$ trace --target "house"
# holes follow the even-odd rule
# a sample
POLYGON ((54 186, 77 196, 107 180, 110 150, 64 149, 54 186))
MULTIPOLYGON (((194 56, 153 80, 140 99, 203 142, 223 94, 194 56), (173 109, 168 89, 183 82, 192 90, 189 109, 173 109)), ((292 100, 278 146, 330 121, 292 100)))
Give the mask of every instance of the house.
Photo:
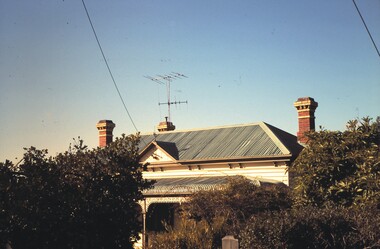
MULTIPOLYGON (((249 178, 257 184, 284 184, 288 185, 291 181, 287 171, 288 166, 293 162, 302 150, 307 140, 303 133, 315 129, 315 118, 314 113, 318 105, 313 98, 305 97, 297 100, 294 104, 298 113, 299 130, 296 136, 264 122, 187 130, 175 130, 175 126, 167 120, 159 124, 157 133, 142 134, 139 149, 141 164, 148 163, 147 171, 143 171, 144 178, 157 180, 153 188, 144 192, 145 200, 140 203, 143 215, 144 229, 143 237, 145 238, 145 224, 150 231, 162 229, 160 221, 165 220, 170 223, 174 223, 173 207, 177 204, 185 201, 187 196, 197 190, 217 188, 226 183, 228 176, 241 175, 249 178)), ((112 131, 115 125, 112 121, 102 120, 97 125, 99 132, 99 146, 105 146, 112 141, 112 131)))

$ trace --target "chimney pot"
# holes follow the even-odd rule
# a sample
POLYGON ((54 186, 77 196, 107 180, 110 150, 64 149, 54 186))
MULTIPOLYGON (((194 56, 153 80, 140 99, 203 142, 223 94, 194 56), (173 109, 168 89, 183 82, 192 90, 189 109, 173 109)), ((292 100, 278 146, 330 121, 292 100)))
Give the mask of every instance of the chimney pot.
POLYGON ((158 124, 157 130, 160 132, 171 131, 175 130, 175 127, 172 122, 168 121, 168 117, 165 117, 165 121, 159 123, 159 126, 158 124))

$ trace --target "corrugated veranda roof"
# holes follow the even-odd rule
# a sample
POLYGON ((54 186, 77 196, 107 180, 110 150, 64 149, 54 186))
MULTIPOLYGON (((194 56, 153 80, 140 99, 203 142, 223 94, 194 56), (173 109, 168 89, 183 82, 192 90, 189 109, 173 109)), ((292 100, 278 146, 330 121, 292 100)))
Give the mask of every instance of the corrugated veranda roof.
MULTIPOLYGON (((145 196, 162 195, 184 195, 193 193, 202 190, 212 190, 221 189, 228 183, 228 179, 235 176, 219 176, 207 177, 201 176, 203 177, 189 177, 173 178, 169 178, 155 179, 155 183, 152 189, 144 190, 143 193, 145 196)), ((274 180, 251 178, 253 177, 247 177, 254 185, 259 186, 267 184, 282 184, 284 183, 273 181, 274 180)))
POLYGON ((228 177, 225 176, 221 177, 192 177, 170 178, 156 179, 156 183, 152 189, 144 190, 143 193, 145 195, 164 195, 171 194, 169 195, 184 194, 189 194, 197 191, 204 190, 208 190, 217 189, 226 184, 228 177))

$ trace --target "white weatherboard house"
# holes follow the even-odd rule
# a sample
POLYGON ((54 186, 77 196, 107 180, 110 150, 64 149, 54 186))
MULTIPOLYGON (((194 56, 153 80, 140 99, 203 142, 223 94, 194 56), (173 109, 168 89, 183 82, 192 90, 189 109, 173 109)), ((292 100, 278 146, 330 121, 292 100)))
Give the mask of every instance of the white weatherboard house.
MULTIPOLYGON (((144 192, 145 199, 140 204, 142 209, 144 230, 142 242, 146 241, 146 231, 156 231, 162 229, 162 219, 171 224, 175 223, 173 214, 174 206, 186 201, 186 197, 195 191, 200 190, 217 188, 226 183, 228 176, 241 175, 250 179, 259 185, 265 183, 289 184, 291 180, 286 169, 296 158, 303 149, 303 144, 307 142, 303 132, 315 129, 314 112, 318 105, 313 98, 305 97, 297 100, 294 104, 298 111, 299 130, 296 136, 263 122, 256 123, 188 130, 174 130, 175 126, 168 120, 160 123, 158 127, 158 133, 142 134, 139 146, 140 160, 142 164, 148 163, 147 171, 142 172, 145 179, 154 179, 156 182, 153 188, 144 192)), ((97 125, 99 132, 99 146, 105 146, 112 141, 112 131, 115 125, 112 121, 102 120, 97 125)))

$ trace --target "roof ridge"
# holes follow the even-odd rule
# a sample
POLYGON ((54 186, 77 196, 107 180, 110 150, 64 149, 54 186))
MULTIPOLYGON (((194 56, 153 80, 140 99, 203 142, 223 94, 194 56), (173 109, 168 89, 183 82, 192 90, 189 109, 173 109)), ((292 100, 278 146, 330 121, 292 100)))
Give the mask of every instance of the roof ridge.
POLYGON ((252 126, 259 125, 263 123, 265 124, 266 123, 262 121, 258 121, 260 122, 248 123, 241 124, 227 125, 217 126, 201 128, 197 128, 181 130, 168 131, 162 132, 154 132, 140 133, 141 137, 142 136, 157 134, 163 134, 178 133, 185 132, 196 131, 211 130, 228 128, 241 127, 252 126))
MULTIPOLYGON (((276 134, 272 129, 272 127, 276 128, 275 127, 271 125, 264 122, 262 122, 262 128, 268 135, 279 149, 280 149, 283 154, 291 154, 290 150, 285 146, 283 142, 276 134)), ((276 129, 283 131, 281 129, 277 128, 276 129)))
POLYGON ((267 123, 268 128, 273 132, 284 146, 291 152, 293 156, 297 156, 302 150, 305 147, 299 143, 297 137, 297 136, 272 125, 268 124, 267 123))

